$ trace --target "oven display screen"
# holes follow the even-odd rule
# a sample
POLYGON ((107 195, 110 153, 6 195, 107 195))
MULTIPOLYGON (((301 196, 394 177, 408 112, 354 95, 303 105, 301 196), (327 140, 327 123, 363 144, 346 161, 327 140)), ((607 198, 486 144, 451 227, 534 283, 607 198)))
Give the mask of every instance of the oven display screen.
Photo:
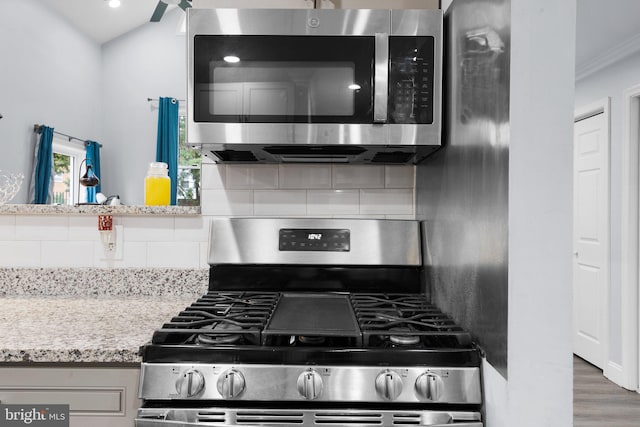
POLYGON ((279 229, 279 251, 319 251, 346 252, 350 251, 350 230, 346 229, 279 229))

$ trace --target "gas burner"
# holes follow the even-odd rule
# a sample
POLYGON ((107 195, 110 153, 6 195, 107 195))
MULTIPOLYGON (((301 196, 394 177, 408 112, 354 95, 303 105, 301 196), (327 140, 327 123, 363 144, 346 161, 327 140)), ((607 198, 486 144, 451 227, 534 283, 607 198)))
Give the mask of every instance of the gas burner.
POLYGON ((233 344, 237 344, 243 336, 239 334, 219 335, 203 334, 199 334, 196 338, 195 343, 202 345, 214 345, 233 344))
POLYGON ((242 338, 241 330, 238 326, 231 323, 227 323, 222 321, 214 325, 209 325, 200 329, 203 330, 211 330, 211 333, 200 333, 196 336, 195 341, 197 344, 204 345, 211 345, 234 344, 238 343, 242 338))
POLYGON ((300 344, 307 345, 320 345, 325 343, 326 341, 326 337, 322 336, 299 336, 298 335, 297 340, 300 344))
POLYGON ((390 335, 389 338, 390 343, 395 345, 402 346, 412 346, 416 345, 420 343, 420 337, 416 335, 410 335, 411 332, 409 328, 391 328, 389 332, 398 333, 398 335, 390 335))

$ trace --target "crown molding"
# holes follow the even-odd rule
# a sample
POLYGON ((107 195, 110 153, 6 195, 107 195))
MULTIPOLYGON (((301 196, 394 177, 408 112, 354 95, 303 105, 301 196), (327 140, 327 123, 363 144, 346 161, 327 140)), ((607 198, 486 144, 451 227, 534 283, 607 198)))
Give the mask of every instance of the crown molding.
POLYGON ((594 73, 639 51, 640 51, 640 34, 638 34, 612 48, 608 49, 603 53, 590 60, 584 62, 580 64, 576 64, 575 80, 578 81, 594 73))

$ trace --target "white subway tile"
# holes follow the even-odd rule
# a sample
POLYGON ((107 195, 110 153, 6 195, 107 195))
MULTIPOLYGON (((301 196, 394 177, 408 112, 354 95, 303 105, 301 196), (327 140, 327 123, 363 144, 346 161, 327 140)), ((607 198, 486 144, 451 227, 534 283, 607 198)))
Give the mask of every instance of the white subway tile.
POLYGON ((332 178, 333 188, 339 189, 348 188, 384 188, 384 167, 380 165, 333 165, 332 172, 332 178))
POLYGON ((0 215, 0 241, 8 241, 15 240, 16 233, 15 220, 15 215, 0 215))
POLYGON ((203 162, 201 172, 201 189, 221 189, 225 188, 226 184, 226 165, 219 165, 212 162, 205 162, 203 157, 203 162))
POLYGON ((69 216, 29 215, 18 215, 16 218, 16 240, 67 240, 69 229, 69 216))
POLYGON ((278 165, 227 165, 227 177, 226 188, 231 189, 274 189, 278 188, 278 165))
POLYGON ((94 243, 87 241, 43 241, 41 244, 41 267, 73 267, 77 268, 88 267, 92 267, 94 262, 94 243))
POLYGON ((256 190, 254 193, 254 215, 271 215, 294 216, 298 215, 302 216, 306 215, 306 190, 256 190))
POLYGON ((410 189, 362 189, 360 192, 360 214, 367 214, 402 215, 414 215, 413 202, 413 191, 410 189))
POLYGON ((106 255, 102 243, 98 241, 94 243, 94 266, 102 268, 142 268, 147 267, 147 242, 123 242, 122 258, 111 258, 106 255))
POLYGON ((386 165, 385 168, 385 188, 414 188, 414 180, 415 166, 386 165))
POLYGON ((253 190, 203 190, 201 202, 201 211, 203 215, 234 216, 248 216, 253 215, 253 190))
POLYGON ((147 267, 156 268, 199 268, 200 264, 200 242, 150 242, 147 246, 147 267))
POLYGON ((204 242, 200 242, 200 268, 207 268, 209 267, 208 260, 208 250, 209 246, 208 243, 204 242))
POLYGON ((358 214, 359 210, 359 190, 308 190, 307 195, 307 214, 311 216, 322 215, 358 214))
POLYGON ((41 241, 12 241, 6 242, 0 241, 0 267, 40 267, 41 255, 41 241))
MULTIPOLYGON (((68 240, 73 241, 92 241, 99 240, 98 223, 98 216, 71 216, 69 219, 69 229, 68 240)), ((117 219, 114 217, 114 226, 117 219)))
POLYGON ((282 189, 314 189, 331 188, 331 165, 306 165, 287 164, 283 165, 279 165, 279 187, 282 189))
POLYGON ((135 241, 141 242, 156 241, 170 241, 174 239, 174 218, 172 217, 133 216, 131 217, 123 217, 121 223, 123 226, 123 233, 124 241, 130 242, 135 241))
POLYGON ((209 220, 202 216, 195 217, 175 217, 175 241, 188 241, 199 242, 208 240, 209 220))

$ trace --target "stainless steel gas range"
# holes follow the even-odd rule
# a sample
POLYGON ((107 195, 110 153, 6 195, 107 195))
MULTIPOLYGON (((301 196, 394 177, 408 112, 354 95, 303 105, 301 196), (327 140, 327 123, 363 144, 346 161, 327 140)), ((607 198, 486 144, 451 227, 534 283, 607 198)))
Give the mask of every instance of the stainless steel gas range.
POLYGON ((209 245, 210 280, 208 292, 157 330, 149 343, 141 347, 142 363, 140 394, 143 404, 136 417, 136 427, 185 426, 319 426, 379 426, 408 425, 481 427, 482 395, 480 381, 480 357, 468 334, 428 302, 422 282, 421 239, 418 221, 347 219, 282 219, 238 218, 212 220, 209 245))

